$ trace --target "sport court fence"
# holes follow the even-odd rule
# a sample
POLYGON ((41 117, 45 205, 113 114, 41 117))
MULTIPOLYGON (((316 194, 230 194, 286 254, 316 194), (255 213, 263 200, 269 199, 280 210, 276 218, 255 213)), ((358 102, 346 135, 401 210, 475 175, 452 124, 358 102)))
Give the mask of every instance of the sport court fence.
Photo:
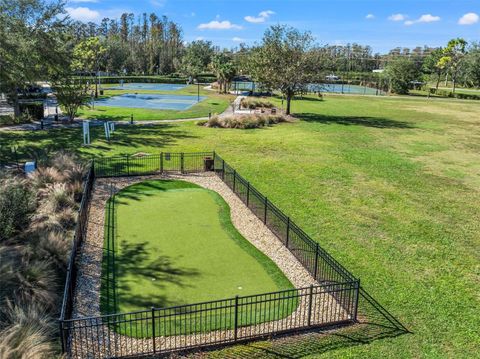
MULTIPOLYGON (((95 159, 92 163, 85 182, 84 192, 68 269, 60 320, 59 320, 63 351, 70 357, 78 358, 91 357, 121 357, 149 355, 253 340, 293 331, 297 331, 326 326, 354 323, 357 319, 360 282, 303 231, 285 214, 214 152, 196 153, 162 153, 154 155, 116 157, 95 159), (188 173, 214 171, 226 184, 279 239, 315 279, 318 285, 273 292, 163 308, 158 308, 128 313, 117 313, 85 318, 72 318, 72 312, 77 272, 76 257, 86 234, 89 203, 94 182, 96 177, 138 176, 171 172, 188 173)), ((115 198, 114 192, 106 207, 110 213, 106 228, 107 257, 112 256, 112 261, 108 260, 108 293, 113 293, 110 299, 115 301, 115 276, 109 273, 115 265, 115 218, 114 214, 115 198)))

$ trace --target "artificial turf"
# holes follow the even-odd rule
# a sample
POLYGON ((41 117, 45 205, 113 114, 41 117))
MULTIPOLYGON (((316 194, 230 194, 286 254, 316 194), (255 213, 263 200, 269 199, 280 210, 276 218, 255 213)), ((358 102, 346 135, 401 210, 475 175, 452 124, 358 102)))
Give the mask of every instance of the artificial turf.
MULTIPOLYGON (((104 264, 108 259, 109 249, 115 248, 114 266, 104 266, 102 289, 102 308, 104 313, 122 313, 148 309, 152 307, 162 308, 255 294, 259 294, 294 288, 291 283, 271 260, 252 245, 239 233, 230 220, 230 209, 224 200, 215 192, 185 181, 169 180, 151 180, 129 186, 115 195, 114 220, 107 218, 104 264), (112 247, 110 228, 114 222, 114 243, 112 247), (108 267, 114 273, 106 280, 108 267)), ((283 317, 293 311, 297 303, 293 300, 290 305, 280 310, 272 306, 270 314, 263 318, 252 319, 252 323, 283 317)), ((220 325, 222 314, 218 312, 202 330, 216 329, 220 325)), ((165 329, 168 334, 182 331, 179 323, 176 328, 165 329)), ((223 322, 231 320, 230 315, 225 315, 223 322)), ((107 211, 107 217, 112 216, 111 211, 107 211)), ((159 323, 158 328, 166 327, 159 323)))

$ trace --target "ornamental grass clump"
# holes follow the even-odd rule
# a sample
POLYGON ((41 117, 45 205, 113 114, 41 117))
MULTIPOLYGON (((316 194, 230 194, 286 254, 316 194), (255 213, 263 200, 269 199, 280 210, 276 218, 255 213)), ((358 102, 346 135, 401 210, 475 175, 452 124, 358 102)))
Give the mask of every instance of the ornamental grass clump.
POLYGON ((290 121, 288 117, 283 115, 270 115, 248 114, 243 115, 237 115, 220 117, 218 116, 214 116, 207 121, 198 122, 197 124, 201 126, 217 128, 248 129, 253 129, 290 121))
POLYGON ((253 110, 259 108, 272 108, 276 106, 271 102, 267 100, 255 98, 242 98, 241 102, 240 103, 242 108, 246 109, 250 109, 253 110))
POLYGON ((58 356, 58 344, 54 341, 58 335, 55 323, 59 309, 64 279, 70 253, 79 204, 82 196, 82 181, 85 174, 85 166, 74 156, 62 152, 54 155, 52 160, 42 163, 35 172, 27 176, 20 176, 7 172, 0 172, 0 358, 52 358, 58 356))

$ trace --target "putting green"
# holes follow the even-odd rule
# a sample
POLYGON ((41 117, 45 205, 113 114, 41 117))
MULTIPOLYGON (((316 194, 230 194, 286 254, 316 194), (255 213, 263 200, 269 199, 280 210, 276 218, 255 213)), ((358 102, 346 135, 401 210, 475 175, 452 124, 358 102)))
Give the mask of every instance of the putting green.
MULTIPOLYGON (((217 193, 188 182, 172 180, 152 180, 129 186, 115 195, 114 224, 114 236, 108 228, 112 218, 107 209, 106 228, 106 245, 102 286, 102 313, 124 312, 181 305, 254 294, 273 292, 294 287, 273 262, 245 239, 231 223, 229 206, 217 193), (112 246, 115 250, 113 259, 112 246)), ((263 318, 255 318, 255 322, 282 317, 291 312, 296 305, 296 301, 291 307, 275 311, 263 318)))

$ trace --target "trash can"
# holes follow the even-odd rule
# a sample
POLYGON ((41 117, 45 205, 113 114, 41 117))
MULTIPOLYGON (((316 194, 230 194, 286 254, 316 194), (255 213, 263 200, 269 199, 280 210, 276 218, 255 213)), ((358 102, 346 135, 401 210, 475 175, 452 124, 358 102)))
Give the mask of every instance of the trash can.
POLYGON ((100 95, 103 96, 104 94, 104 90, 102 89, 100 89, 100 95))
POLYGON ((214 169, 214 159, 211 157, 205 157, 204 160, 204 171, 213 171, 214 169))
POLYGON ((34 172, 36 168, 36 163, 33 161, 29 161, 31 162, 26 162, 24 168, 26 174, 28 174, 34 172))

